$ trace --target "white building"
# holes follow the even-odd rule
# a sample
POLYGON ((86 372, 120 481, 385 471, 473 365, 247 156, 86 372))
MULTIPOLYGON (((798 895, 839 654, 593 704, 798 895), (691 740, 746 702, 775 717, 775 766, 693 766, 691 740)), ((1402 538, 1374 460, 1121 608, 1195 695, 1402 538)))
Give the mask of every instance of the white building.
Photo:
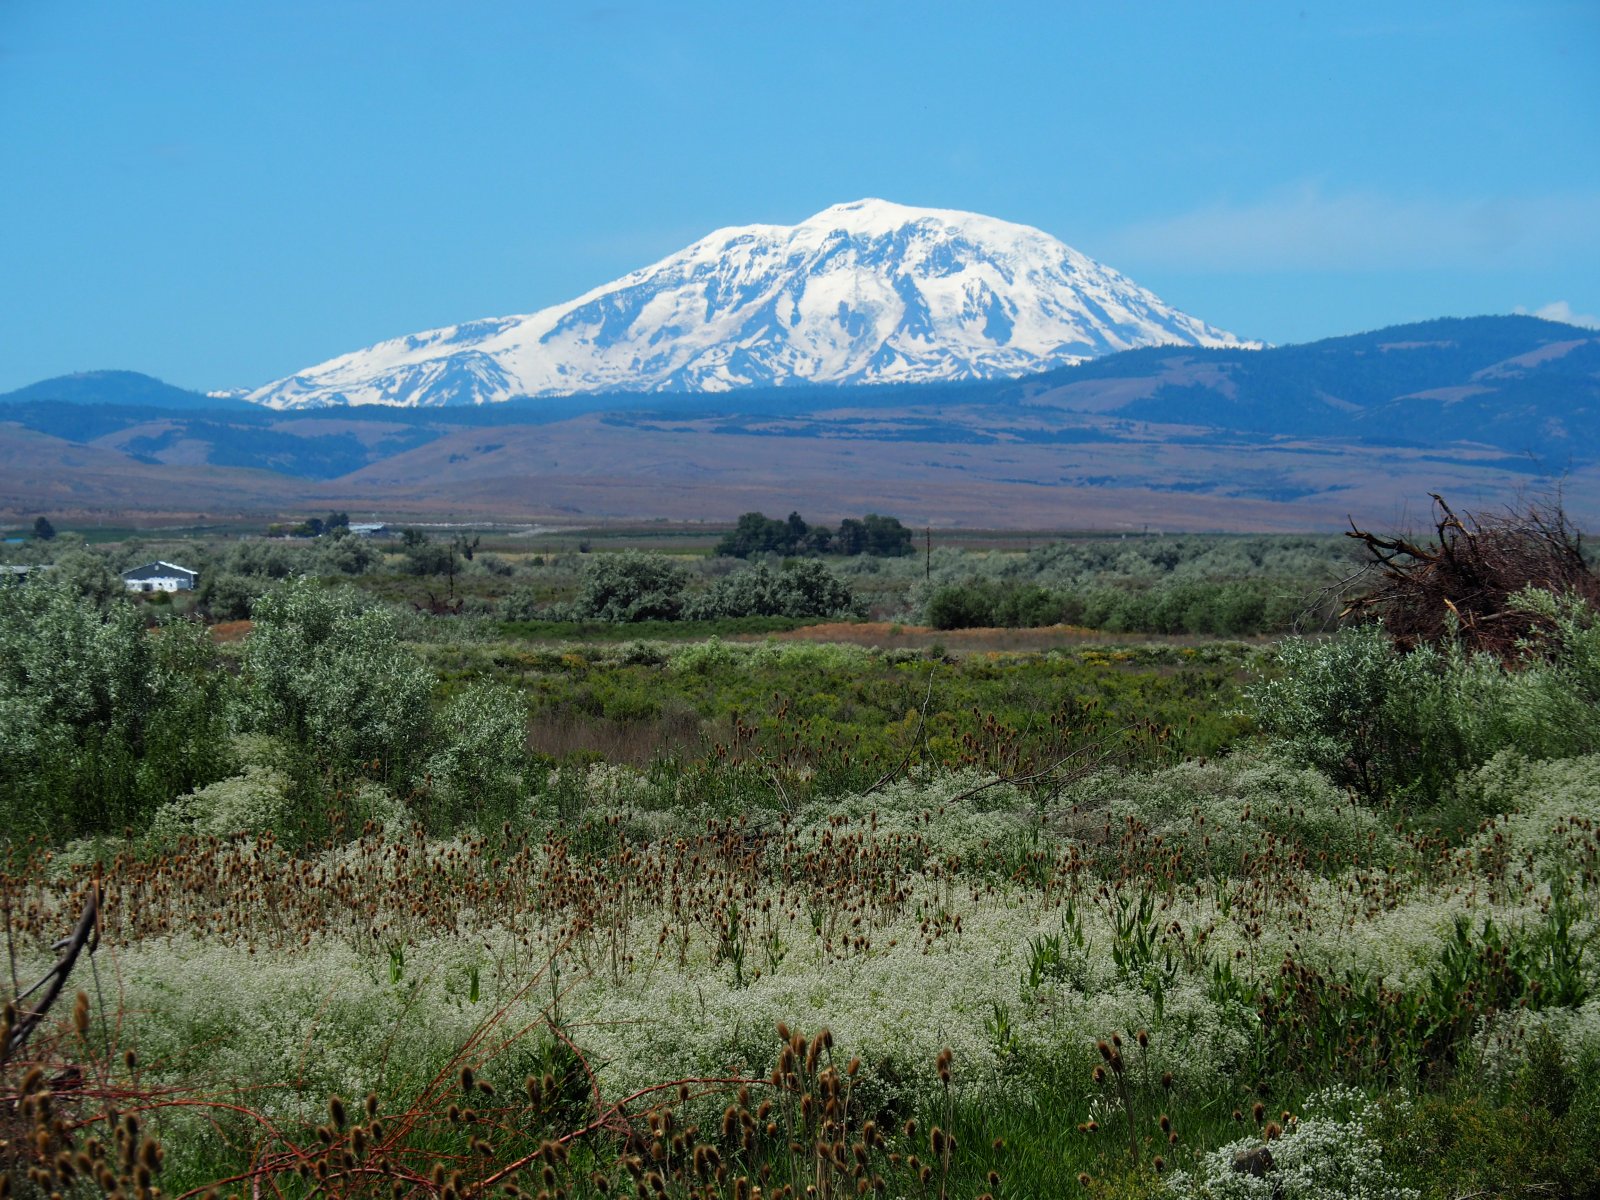
POLYGON ((142 592, 193 590, 197 580, 198 572, 164 561, 157 561, 125 571, 121 577, 127 591, 142 592))

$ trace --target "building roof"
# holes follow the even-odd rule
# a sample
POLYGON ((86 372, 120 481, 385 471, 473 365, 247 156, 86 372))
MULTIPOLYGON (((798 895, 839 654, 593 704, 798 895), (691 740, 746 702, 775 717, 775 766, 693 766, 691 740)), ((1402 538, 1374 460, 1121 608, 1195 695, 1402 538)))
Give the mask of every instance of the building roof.
POLYGON ((137 578, 166 577, 177 575, 198 576, 197 571, 168 562, 158 561, 142 565, 122 572, 122 579, 137 578))

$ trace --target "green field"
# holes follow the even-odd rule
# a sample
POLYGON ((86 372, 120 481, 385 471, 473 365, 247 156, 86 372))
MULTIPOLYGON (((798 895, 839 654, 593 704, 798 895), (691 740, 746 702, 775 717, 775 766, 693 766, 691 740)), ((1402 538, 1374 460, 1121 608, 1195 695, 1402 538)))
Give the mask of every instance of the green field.
MULTIPOLYGON (((664 550, 646 540, 565 551, 479 532, 473 557, 418 573, 426 548, 226 539, 31 548, 58 569, 0 591, 0 835, 12 995, 45 972, 92 888, 103 896, 98 947, 0 1071, 0 1164, 12 1195, 537 1196, 1423 1197, 1600 1195, 1600 789, 1600 627, 1585 602, 1529 592, 1501 606, 1526 639, 1507 656, 1476 654, 1466 637, 1400 653, 1376 625, 1331 632, 1347 542, 1305 538, 1080 539, 935 548, 930 557, 827 560, 857 614, 604 621, 594 611, 680 612, 751 569, 675 544, 637 568, 656 591, 617 597, 618 550, 664 550), (927 629, 927 605, 945 588, 990 597, 1022 588, 1104 600, 1101 628, 927 629), (166 603, 131 602, 106 583, 113 569, 161 556, 231 581, 166 603), (1295 595, 1231 637, 1194 629, 1243 594, 1295 595)), ((7 1010, 12 1030, 37 996, 7 1010)))

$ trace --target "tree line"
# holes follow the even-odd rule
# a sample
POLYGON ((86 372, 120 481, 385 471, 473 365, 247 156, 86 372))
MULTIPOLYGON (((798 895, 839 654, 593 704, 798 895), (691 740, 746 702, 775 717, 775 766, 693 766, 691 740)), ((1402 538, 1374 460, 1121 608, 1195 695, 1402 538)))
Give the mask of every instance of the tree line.
POLYGON ((814 557, 823 555, 897 557, 913 554, 912 533, 897 518, 870 513, 861 518, 844 518, 836 529, 807 523, 797 511, 780 521, 756 511, 743 514, 732 531, 719 541, 712 552, 717 556, 747 558, 761 554, 773 554, 785 557, 814 557))

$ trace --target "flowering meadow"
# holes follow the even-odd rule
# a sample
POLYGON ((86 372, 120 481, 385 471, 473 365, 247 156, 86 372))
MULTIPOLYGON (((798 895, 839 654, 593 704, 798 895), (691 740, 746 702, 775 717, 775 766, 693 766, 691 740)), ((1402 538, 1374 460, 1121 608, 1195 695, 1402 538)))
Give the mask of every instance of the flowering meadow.
POLYGON ((1583 602, 1531 592, 1514 601, 1530 633, 1511 662, 1450 645, 1399 652, 1376 624, 1275 646, 1078 644, 1059 650, 964 655, 801 643, 535 643, 455 638, 358 596, 302 581, 261 599, 248 637, 220 648, 183 620, 148 628, 120 605, 41 586, 0 593, 0 755, 8 973, 0 1086, 0 1195, 63 1196, 1277 1197, 1600 1196, 1600 626, 1583 602), (48 1012, 31 993, 91 900, 94 933, 48 1012))

